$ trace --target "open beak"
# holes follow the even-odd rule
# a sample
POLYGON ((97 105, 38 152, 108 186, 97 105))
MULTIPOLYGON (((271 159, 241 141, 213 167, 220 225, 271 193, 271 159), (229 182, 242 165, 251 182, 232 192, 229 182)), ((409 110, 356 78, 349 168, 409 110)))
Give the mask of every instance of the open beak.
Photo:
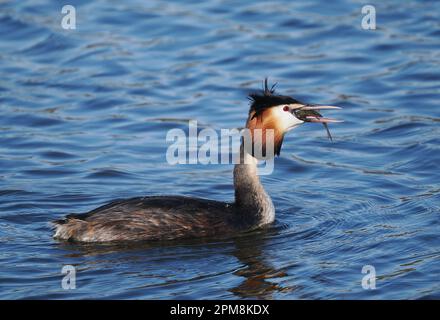
POLYGON ((301 107, 297 108, 293 110, 296 117, 301 120, 305 122, 314 122, 323 124, 328 134, 328 138, 332 141, 332 137, 327 124, 332 123, 342 122, 344 121, 328 118, 323 117, 318 111, 328 109, 341 109, 340 107, 323 105, 316 105, 308 104, 301 107))

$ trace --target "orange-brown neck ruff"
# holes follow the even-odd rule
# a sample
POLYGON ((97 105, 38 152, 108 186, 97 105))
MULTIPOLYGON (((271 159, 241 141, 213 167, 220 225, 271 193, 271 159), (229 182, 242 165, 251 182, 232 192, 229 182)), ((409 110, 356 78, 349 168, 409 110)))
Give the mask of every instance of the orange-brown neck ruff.
POLYGON ((252 139, 253 148, 252 149, 252 156, 259 155, 254 151, 261 150, 262 156, 266 158, 266 154, 271 155, 279 155, 284 137, 285 129, 280 126, 280 122, 276 118, 273 107, 263 111, 259 114, 254 117, 256 111, 251 111, 247 121, 246 126, 250 131, 252 139), (266 137, 271 137, 267 132, 268 128, 269 129, 273 130, 273 152, 267 152, 266 148, 272 144, 266 142, 266 137), (259 129, 262 131, 259 132, 255 129, 259 129))

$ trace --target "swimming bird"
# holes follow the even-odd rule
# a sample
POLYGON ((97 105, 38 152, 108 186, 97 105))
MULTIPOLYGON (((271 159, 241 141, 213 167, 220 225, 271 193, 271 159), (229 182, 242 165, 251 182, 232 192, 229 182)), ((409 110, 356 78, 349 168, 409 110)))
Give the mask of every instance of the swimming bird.
POLYGON ((114 201, 84 214, 72 214, 54 222, 55 231, 54 238, 61 240, 79 242, 149 241, 174 240, 205 237, 230 236, 264 227, 272 223, 275 217, 275 209, 271 199, 261 183, 258 174, 258 161, 273 155, 279 155, 285 134, 289 131, 306 122, 323 123, 331 140, 331 136, 326 123, 337 122, 337 120, 322 117, 318 111, 325 109, 340 109, 334 106, 305 104, 289 96, 275 94, 275 86, 269 87, 266 78, 261 92, 250 93, 249 98, 251 103, 246 124, 252 138, 251 149, 242 142, 239 155, 240 161, 234 165, 233 178, 235 193, 235 202, 223 202, 183 196, 148 196, 114 201), (259 129, 263 132, 271 130, 273 134, 273 144, 269 143, 264 138, 257 140, 255 133, 259 129), (263 152, 257 155, 254 148, 259 144, 263 152))

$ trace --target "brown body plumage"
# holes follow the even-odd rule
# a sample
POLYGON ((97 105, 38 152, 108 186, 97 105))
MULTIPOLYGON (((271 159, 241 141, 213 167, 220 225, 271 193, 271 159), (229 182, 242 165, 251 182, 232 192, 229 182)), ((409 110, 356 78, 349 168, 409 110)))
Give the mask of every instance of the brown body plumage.
POLYGON ((97 242, 143 240, 166 240, 206 236, 214 236, 226 233, 237 232, 234 228, 235 208, 230 204, 202 199, 194 199, 180 196, 172 197, 145 197, 116 201, 85 214, 68 216, 65 220, 58 221, 56 238, 87 242, 97 242), (221 211, 223 215, 214 214, 221 211))
POLYGON ((156 196, 135 198, 115 201, 84 214, 72 214, 61 220, 55 221, 56 231, 54 237, 63 240, 83 242, 138 241, 155 240, 170 240, 191 238, 225 236, 245 231, 249 231, 272 222, 274 218, 274 208, 269 197, 265 192, 256 173, 256 161, 248 154, 244 153, 243 163, 236 165, 234 170, 235 198, 235 203, 227 203, 204 199, 179 196, 156 196))

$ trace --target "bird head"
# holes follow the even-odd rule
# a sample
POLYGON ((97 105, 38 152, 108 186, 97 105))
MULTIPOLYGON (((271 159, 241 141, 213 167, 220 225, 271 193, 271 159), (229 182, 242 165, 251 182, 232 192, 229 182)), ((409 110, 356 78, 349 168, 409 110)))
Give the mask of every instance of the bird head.
POLYGON ((328 109, 340 109, 339 107, 326 105, 307 104, 299 101, 289 96, 275 94, 274 85, 269 89, 267 77, 264 82, 264 87, 262 91, 257 93, 251 93, 249 96, 251 103, 248 120, 246 126, 250 131, 253 146, 252 155, 254 155, 255 146, 261 145, 263 158, 266 154, 266 132, 269 128, 273 130, 273 142, 274 152, 270 154, 279 156, 284 136, 287 132, 300 125, 307 122, 322 123, 326 129, 329 139, 332 139, 327 123, 340 122, 342 121, 323 117, 318 111, 328 109), (260 129, 261 135, 255 134, 257 129, 260 129))

